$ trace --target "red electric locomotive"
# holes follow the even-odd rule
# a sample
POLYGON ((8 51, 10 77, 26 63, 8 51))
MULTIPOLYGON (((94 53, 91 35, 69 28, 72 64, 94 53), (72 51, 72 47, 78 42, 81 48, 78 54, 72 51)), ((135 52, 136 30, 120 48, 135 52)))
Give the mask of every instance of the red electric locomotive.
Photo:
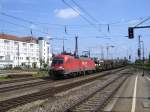
POLYGON ((69 55, 62 54, 55 56, 52 61, 51 69, 49 75, 53 78, 63 77, 68 76, 72 76, 80 74, 87 73, 95 71, 95 63, 92 59, 88 58, 74 58, 76 57, 69 55))

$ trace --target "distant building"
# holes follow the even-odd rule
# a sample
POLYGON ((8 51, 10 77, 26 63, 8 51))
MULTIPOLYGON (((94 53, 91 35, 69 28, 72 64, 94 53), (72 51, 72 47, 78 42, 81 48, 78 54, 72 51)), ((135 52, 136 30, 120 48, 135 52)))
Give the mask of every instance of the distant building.
POLYGON ((38 67, 42 66, 43 63, 51 64, 51 60, 52 56, 50 45, 46 39, 42 37, 36 38, 28 36, 29 37, 19 37, 12 35, 4 34, 0 34, 0 67, 6 67, 10 66, 14 67, 18 66, 27 67, 38 67))

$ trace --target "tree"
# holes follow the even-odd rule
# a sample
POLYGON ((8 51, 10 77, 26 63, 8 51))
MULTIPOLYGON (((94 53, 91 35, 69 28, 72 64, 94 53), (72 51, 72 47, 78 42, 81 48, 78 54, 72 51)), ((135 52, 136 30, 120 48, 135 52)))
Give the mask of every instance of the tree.
POLYGON ((42 65, 43 64, 43 60, 41 58, 40 61, 40 70, 42 65))
POLYGON ((44 63, 43 66, 45 70, 48 66, 48 64, 44 63))
POLYGON ((150 63, 150 52, 149 54, 149 65, 150 63))
POLYGON ((45 62, 43 59, 40 59, 40 70, 41 68, 45 62))
POLYGON ((37 63, 35 62, 33 62, 32 65, 33 68, 36 68, 37 63))

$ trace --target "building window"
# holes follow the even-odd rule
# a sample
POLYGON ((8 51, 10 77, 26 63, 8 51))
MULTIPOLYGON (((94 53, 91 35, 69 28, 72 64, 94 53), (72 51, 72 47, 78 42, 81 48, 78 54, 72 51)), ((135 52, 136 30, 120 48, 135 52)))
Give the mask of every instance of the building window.
POLYGON ((5 45, 6 44, 9 44, 9 41, 8 40, 4 40, 5 45))
POLYGON ((26 60, 29 60, 29 57, 26 57, 26 60))
POLYGON ((23 47, 26 47, 27 44, 25 43, 23 43, 23 47))
POLYGON ((14 42, 15 45, 18 45, 18 42, 14 42))
POLYGON ((0 60, 4 59, 3 58, 3 56, 0 56, 0 60))
POLYGON ((30 47, 33 47, 33 44, 30 44, 30 47))

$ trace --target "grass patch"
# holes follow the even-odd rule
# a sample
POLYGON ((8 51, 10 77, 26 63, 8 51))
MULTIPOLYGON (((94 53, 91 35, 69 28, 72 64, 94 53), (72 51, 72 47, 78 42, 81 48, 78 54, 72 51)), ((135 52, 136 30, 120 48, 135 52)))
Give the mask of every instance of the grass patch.
MULTIPOLYGON (((144 64, 144 69, 146 70, 150 70, 150 64, 144 64)), ((135 64, 134 66, 141 69, 143 68, 143 65, 141 64, 135 64)))
POLYGON ((150 68, 150 64, 145 64, 146 67, 150 68))
POLYGON ((33 77, 48 77, 48 71, 39 71, 35 74, 33 74, 33 77))
POLYGON ((11 80, 11 78, 7 76, 2 76, 1 78, 0 76, 0 81, 6 81, 11 80))

